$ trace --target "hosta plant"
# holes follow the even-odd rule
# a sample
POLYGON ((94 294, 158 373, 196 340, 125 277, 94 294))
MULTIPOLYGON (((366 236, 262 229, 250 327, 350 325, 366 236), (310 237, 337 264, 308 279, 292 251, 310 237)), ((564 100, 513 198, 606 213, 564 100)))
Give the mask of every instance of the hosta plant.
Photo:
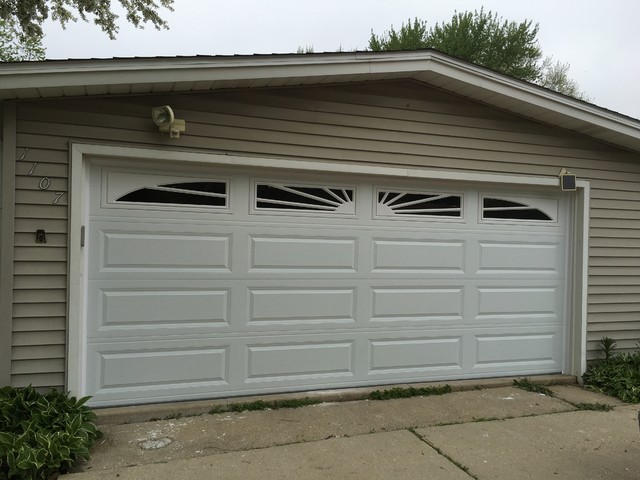
POLYGON ((95 415, 85 404, 89 397, 78 399, 53 390, 45 394, 40 394, 33 387, 19 388, 5 387, 0 389, 0 480, 46 480, 54 477, 59 473, 67 473, 77 461, 89 458, 89 450, 101 433, 94 423, 95 415))
POLYGON ((591 365, 583 377, 586 386, 611 396, 617 397, 625 402, 634 403, 640 403, 640 350, 632 353, 614 353, 615 343, 605 338, 600 342, 602 347, 605 358, 597 361, 591 365))

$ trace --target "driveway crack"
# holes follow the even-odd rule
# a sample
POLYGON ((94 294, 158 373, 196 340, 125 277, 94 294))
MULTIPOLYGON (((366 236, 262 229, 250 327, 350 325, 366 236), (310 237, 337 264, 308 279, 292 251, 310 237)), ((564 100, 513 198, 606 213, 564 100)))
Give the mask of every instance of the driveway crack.
POLYGON ((426 444, 440 455, 446 459, 451 463, 461 470, 471 478, 475 480, 479 480, 479 478, 470 472, 468 467, 462 464, 451 457, 445 453, 439 448, 434 444, 421 435, 413 428, 409 428, 408 431, 416 436, 418 439, 426 444))

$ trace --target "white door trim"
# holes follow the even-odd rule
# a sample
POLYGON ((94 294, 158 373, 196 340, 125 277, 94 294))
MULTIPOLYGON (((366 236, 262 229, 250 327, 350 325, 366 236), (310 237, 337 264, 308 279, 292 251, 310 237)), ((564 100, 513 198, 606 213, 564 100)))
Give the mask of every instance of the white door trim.
MULTIPOLYGON (((69 296, 67 348, 67 388, 73 395, 86 396, 86 388, 84 384, 85 332, 86 305, 85 278, 86 250, 81 245, 81 230, 87 223, 88 188, 86 158, 93 157, 182 162, 217 165, 282 169, 328 173, 357 174, 402 178, 459 181, 478 183, 559 187, 559 177, 551 177, 448 171, 366 164, 359 165, 302 160, 295 160, 240 156, 215 153, 202 153, 157 149, 91 144, 73 143, 70 150, 70 183, 69 266, 68 278, 69 296)), ((574 294, 569 308, 575 321, 569 327, 569 341, 565 342, 568 350, 568 373, 579 376, 586 370, 586 348, 588 259, 589 205, 590 186, 588 181, 578 179, 573 218, 574 242, 573 264, 570 269, 574 294)))

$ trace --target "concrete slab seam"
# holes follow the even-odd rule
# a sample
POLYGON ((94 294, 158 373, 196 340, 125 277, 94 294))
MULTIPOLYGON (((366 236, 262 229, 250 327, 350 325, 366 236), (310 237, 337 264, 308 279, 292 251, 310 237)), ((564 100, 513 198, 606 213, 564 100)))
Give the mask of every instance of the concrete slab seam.
POLYGON ((471 478, 475 480, 479 480, 479 478, 470 472, 469 467, 462 464, 446 454, 440 449, 421 435, 413 428, 409 428, 408 431, 417 437, 418 439, 426 444, 444 458, 471 478))

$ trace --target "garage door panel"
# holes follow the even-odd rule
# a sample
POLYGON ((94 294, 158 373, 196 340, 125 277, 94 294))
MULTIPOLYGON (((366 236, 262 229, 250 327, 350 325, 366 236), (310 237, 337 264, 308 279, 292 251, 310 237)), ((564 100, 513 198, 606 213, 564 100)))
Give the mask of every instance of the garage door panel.
POLYGON ((399 273, 418 273, 422 274, 443 272, 464 274, 465 242, 461 241, 434 241, 403 239, 388 239, 374 238, 373 243, 373 272, 386 274, 390 272, 399 273))
POLYGON ((187 341, 163 341, 145 342, 89 344, 88 349, 88 357, 95 375, 89 378, 94 395, 93 402, 98 405, 110 398, 150 398, 162 391, 174 395, 182 395, 186 389, 200 388, 204 391, 216 387, 228 388, 229 366, 229 345, 213 345, 209 342, 195 339, 187 341))
POLYGON ((226 382, 226 362, 227 350, 218 348, 203 349, 161 350, 138 352, 100 353, 100 368, 102 372, 101 388, 120 387, 132 385, 147 385, 172 384, 197 381, 214 382, 226 382))
POLYGON ((463 321, 463 287, 451 288, 411 288, 406 286, 395 288, 371 288, 372 312, 371 322, 392 322, 441 320, 454 321, 463 321))
POLYGON ((104 232, 104 263, 103 268, 138 269, 150 268, 157 269, 190 269, 197 268, 219 269, 229 270, 229 238, 216 236, 178 235, 169 233, 148 235, 143 234, 127 233, 104 232))
POLYGON ((417 337, 382 338, 370 341, 370 350, 368 370, 369 375, 415 373, 424 373, 447 372, 453 375, 462 373, 462 337, 423 337, 417 337))
POLYGON ((530 327, 526 330, 521 329, 521 333, 515 328, 510 328, 508 333, 484 333, 476 335, 476 362, 473 370, 498 371, 503 371, 523 369, 540 369, 540 371, 556 371, 561 365, 559 344, 561 344, 562 328, 548 329, 539 329, 533 334, 530 327))
POLYGON ((221 273, 230 271, 230 245, 231 239, 229 235, 177 234, 169 231, 148 233, 131 232, 113 229, 113 224, 110 230, 100 230, 100 240, 93 244, 98 245, 97 255, 100 261, 95 264, 96 274, 101 273, 171 272, 210 271, 221 273))
POLYGON ((478 272, 487 274, 496 273, 517 272, 522 274, 531 273, 538 273, 557 274, 560 266, 562 268, 563 249, 559 238, 557 243, 551 243, 547 241, 535 242, 527 241, 479 242, 479 259, 478 272))
POLYGON ((251 253, 250 258, 250 270, 267 270, 271 273, 281 272, 288 273, 292 270, 299 271, 321 272, 340 271, 354 272, 357 268, 356 261, 356 238, 296 237, 292 236, 270 237, 250 236, 251 253))
POLYGON ((286 288, 284 289, 250 289, 249 321, 250 327, 258 323, 274 325, 281 322, 294 323, 300 323, 311 322, 315 323, 332 322, 355 322, 355 289, 350 288, 342 289, 334 289, 326 288, 322 289, 286 288))
POLYGON ((297 340, 291 343, 261 344, 247 345, 247 383, 271 382, 285 379, 289 381, 308 381, 320 377, 352 377, 354 373, 354 341, 326 342, 315 342, 301 343, 297 340))
POLYGON ((477 320, 484 320, 488 318, 505 317, 517 318, 522 317, 533 317, 549 319, 557 319, 558 304, 561 299, 557 288, 549 287, 506 288, 508 287, 490 288, 478 288, 479 298, 479 303, 477 320))
POLYGON ((98 334, 104 337, 115 336, 158 335, 158 327, 168 334, 172 331, 184 334, 186 329, 198 328, 200 332, 229 326, 229 309, 230 293, 229 289, 221 289, 181 290, 161 288, 139 290, 135 288, 126 289, 96 288, 91 297, 89 308, 93 311, 101 312, 100 321, 93 324, 96 328, 90 328, 89 339, 98 334))

